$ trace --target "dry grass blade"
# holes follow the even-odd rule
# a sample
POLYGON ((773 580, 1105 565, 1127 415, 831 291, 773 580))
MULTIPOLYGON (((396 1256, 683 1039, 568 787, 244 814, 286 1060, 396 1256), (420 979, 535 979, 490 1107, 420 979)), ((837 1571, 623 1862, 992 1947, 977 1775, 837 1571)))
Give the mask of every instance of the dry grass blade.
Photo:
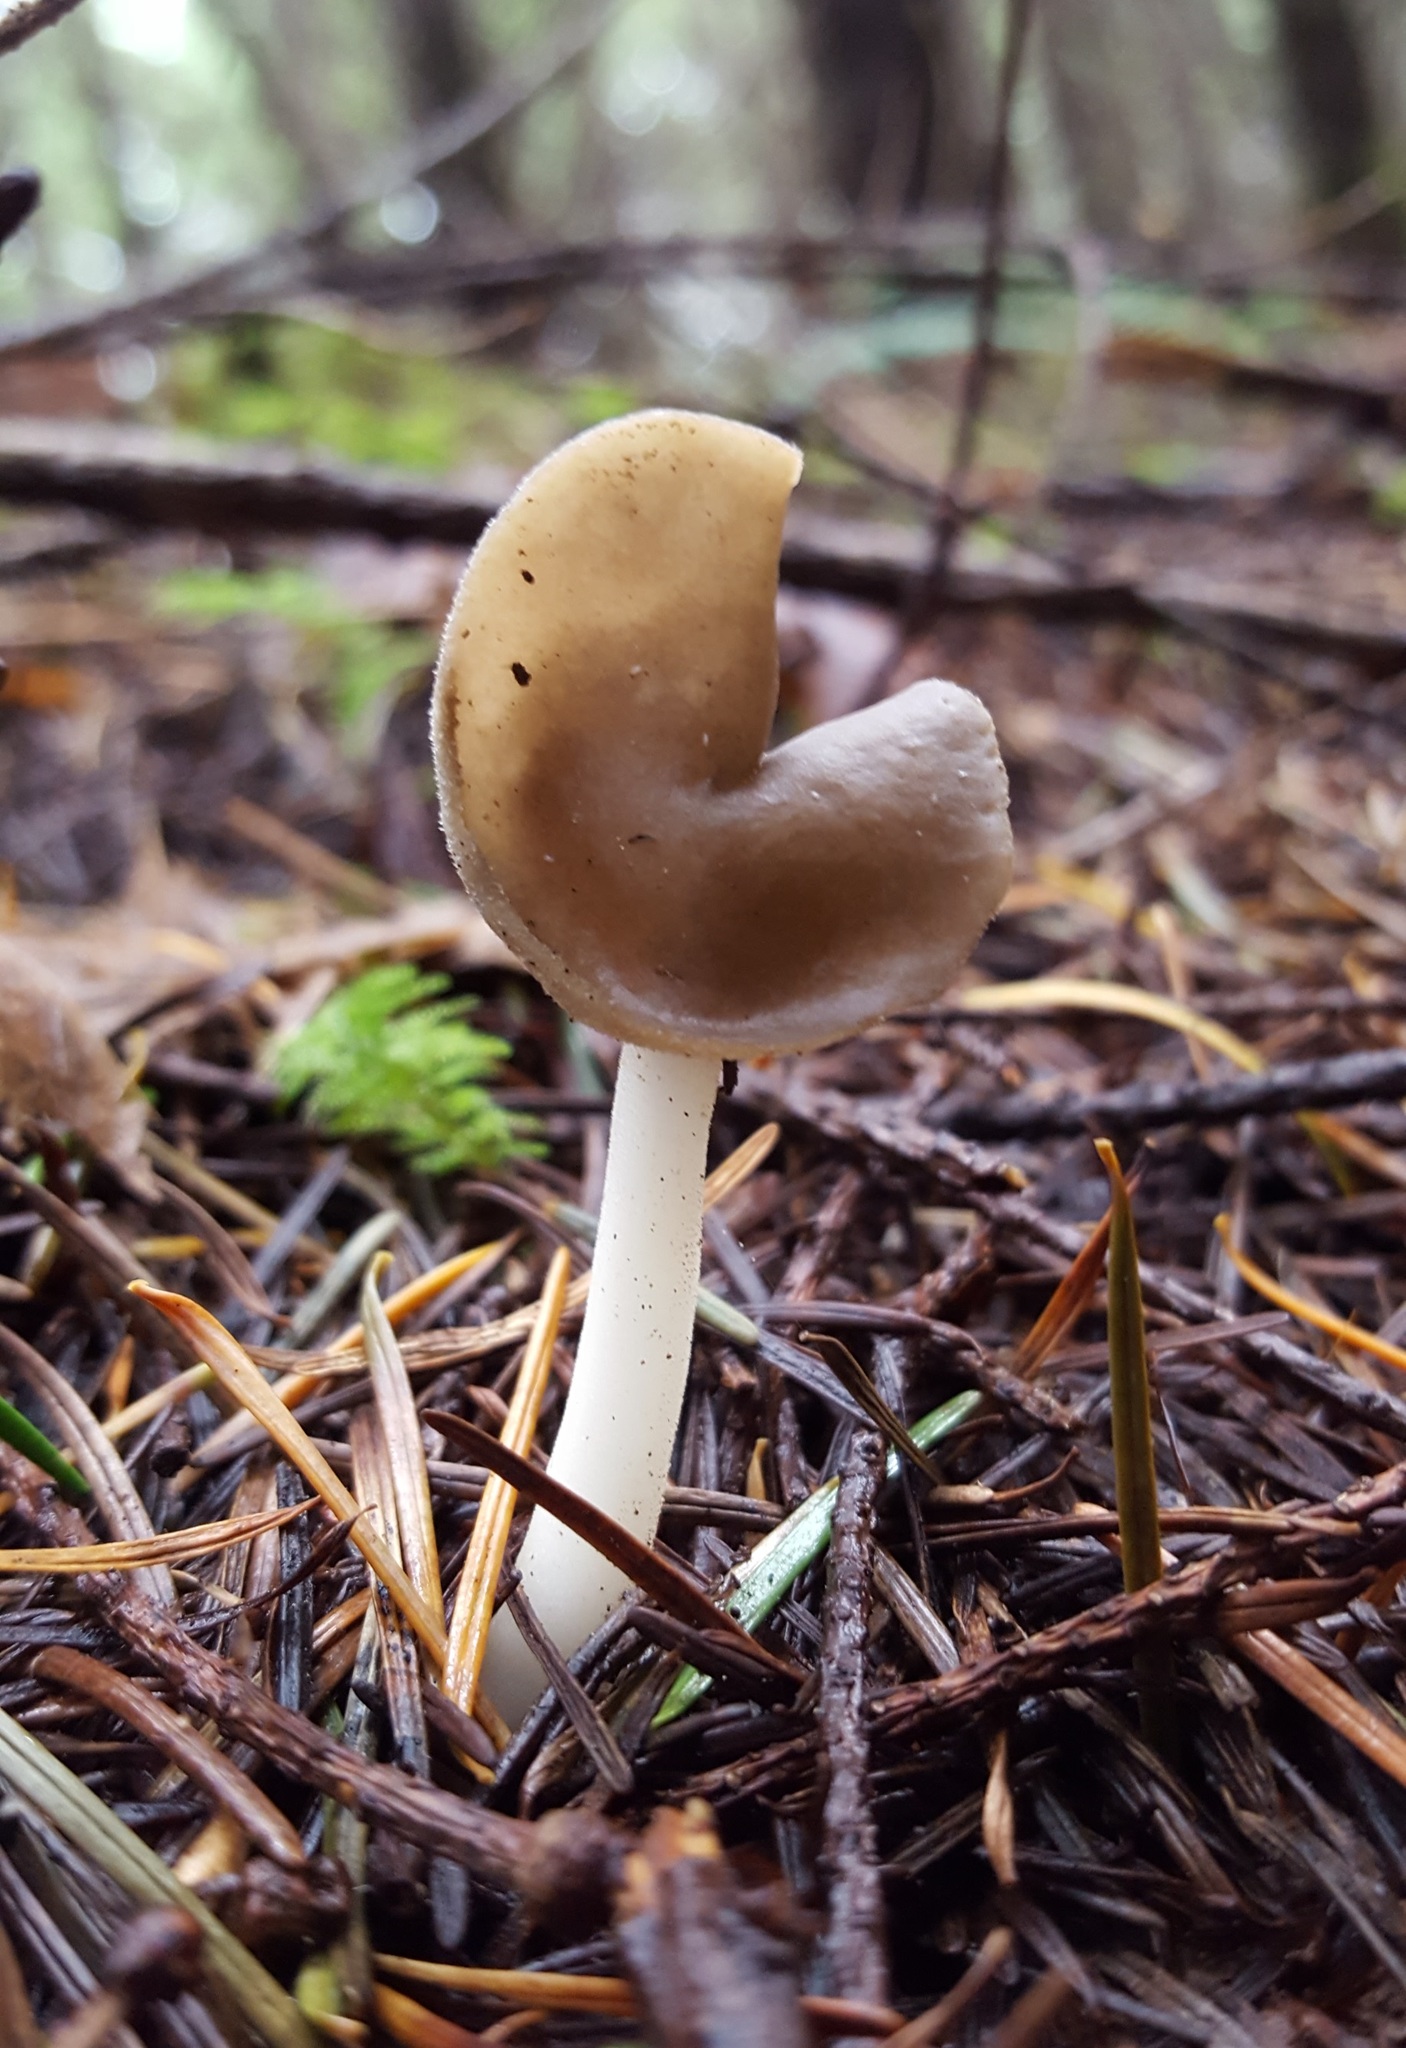
MULTIPOLYGON (((74 1460, 91 1489, 94 1500, 116 1537, 125 1541, 155 1540, 156 1532, 129 1472, 85 1401, 45 1358, 5 1326, 0 1324, 0 1348, 43 1401, 71 1442, 74 1460)), ((158 1603, 167 1607, 175 1601, 175 1587, 164 1564, 149 1563, 133 1568, 139 1573, 138 1584, 158 1603)))
POLYGON ((1307 1657, 1266 1628, 1234 1636, 1233 1647, 1402 1786, 1406 1786, 1406 1739, 1379 1715, 1372 1712, 1320 1670, 1307 1657))
POLYGON ((351 1539, 376 1577, 385 1585, 437 1665, 444 1659, 444 1632, 410 1580, 361 1518, 356 1502, 288 1410, 279 1401, 241 1347, 211 1315, 184 1297, 144 1286, 137 1291, 176 1326, 194 1348, 202 1352, 226 1391, 246 1409, 327 1505, 337 1520, 351 1520, 351 1539))
POLYGON ((189 1563, 275 1530, 308 1511, 311 1501, 292 1506, 135 1539, 83 1545, 0 1549, 0 1574, 53 1574, 73 1576, 88 1572, 131 1571, 189 1563))
POLYGON ((290 1996, 215 1916, 200 1897, 179 1881, 157 1854, 105 1806, 97 1796, 9 1715, 0 1711, 0 1779, 29 1802, 131 1898, 144 1904, 175 1904, 193 1915, 202 1929, 205 1979, 229 2013, 229 2023, 237 2038, 242 2024, 270 2048, 315 2048, 315 2036, 290 1996))
POLYGON ((1234 1245, 1229 1217, 1222 1215, 1215 1218, 1215 1226, 1227 1256, 1241 1278, 1257 1292, 1280 1308, 1340 1342, 1406 1372, 1406 1351, 1373 1333, 1363 1329, 1286 1288, 1234 1245))
MULTIPOLYGON (((466 1713, 473 1712, 493 1608, 493 1601, 517 1500, 516 1490, 495 1474, 486 1483, 477 1513, 450 1626, 443 1682, 444 1692, 466 1713)), ((558 1249, 551 1262, 532 1331, 518 1374, 501 1438, 504 1447, 524 1458, 530 1453, 540 1407, 550 1376, 552 1356, 569 1281, 570 1259, 565 1249, 558 1249)))
POLYGON ((390 1261, 380 1253, 369 1264, 361 1292, 360 1309, 375 1407, 393 1489, 400 1558, 412 1581, 442 1631, 445 1619, 430 1487, 420 1423, 410 1384, 389 1317, 375 1289, 378 1275, 390 1261))
POLYGON ((41 1651, 29 1666, 33 1674, 85 1695, 147 1737, 182 1773, 219 1803, 272 1860, 290 1870, 303 1869, 307 1860, 299 1835, 284 1815, 232 1761, 204 1739, 175 1711, 122 1673, 74 1649, 58 1646, 41 1651))

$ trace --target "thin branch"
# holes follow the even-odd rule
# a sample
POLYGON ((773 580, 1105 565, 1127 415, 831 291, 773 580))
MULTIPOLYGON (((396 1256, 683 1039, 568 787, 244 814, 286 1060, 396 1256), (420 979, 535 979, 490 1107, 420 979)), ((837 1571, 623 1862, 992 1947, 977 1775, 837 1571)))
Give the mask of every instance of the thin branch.
MULTIPOLYGON (((339 234, 357 212, 465 151, 519 111, 592 47, 608 20, 614 0, 606 0, 550 38, 519 64, 505 67, 405 143, 380 158, 337 199, 314 209, 295 227, 278 232, 250 252, 220 262, 173 285, 106 308, 94 315, 45 323, 5 340, 0 354, 79 350, 209 311, 211 301, 224 308, 243 291, 268 287, 269 275, 285 291, 297 279, 306 250, 339 234)), ((6 48, 6 26, 23 7, 47 17, 26 30, 20 41, 77 4, 77 0, 24 0, 0 21, 0 55, 6 48)))
POLYGON ((967 361, 958 420, 945 484, 933 531, 933 556, 930 570, 914 596, 910 627, 920 626, 930 617, 949 569, 963 522, 963 510, 992 373, 1008 230, 1011 179, 1013 111, 1035 0, 1008 0, 998 88, 996 131, 986 208, 983 258, 975 305, 973 343, 967 361))
POLYGON ((81 0, 15 0, 0 16, 0 57, 20 47, 41 31, 55 25, 75 9, 81 0))
POLYGON ((1269 1115, 1373 1101, 1398 1101, 1406 1091, 1406 1050, 1396 1048, 1277 1065, 1256 1074, 1169 1082, 1142 1082, 1084 1097, 1066 1093, 1052 1099, 1025 1092, 955 1108, 947 1126, 963 1136, 982 1138, 1069 1135, 1097 1127, 1152 1128, 1186 1122, 1202 1125, 1234 1122, 1247 1115, 1269 1115))

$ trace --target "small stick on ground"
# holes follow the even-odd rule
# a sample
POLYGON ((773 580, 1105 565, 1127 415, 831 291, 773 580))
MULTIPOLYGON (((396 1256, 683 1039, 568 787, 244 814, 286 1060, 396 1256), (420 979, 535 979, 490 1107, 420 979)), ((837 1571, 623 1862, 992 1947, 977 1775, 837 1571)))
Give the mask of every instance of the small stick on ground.
POLYGON ((828 1981, 843 1996, 875 2004, 887 2003, 886 1913, 868 1781, 869 1745, 863 1722, 864 1668, 870 1600, 870 1561, 875 1500, 885 1469, 885 1446, 877 1433, 866 1429, 855 1436, 837 1494, 826 1595, 819 1712, 829 1766, 829 1782, 823 1814, 823 1864, 828 1874, 829 1923, 822 1947, 828 1981))

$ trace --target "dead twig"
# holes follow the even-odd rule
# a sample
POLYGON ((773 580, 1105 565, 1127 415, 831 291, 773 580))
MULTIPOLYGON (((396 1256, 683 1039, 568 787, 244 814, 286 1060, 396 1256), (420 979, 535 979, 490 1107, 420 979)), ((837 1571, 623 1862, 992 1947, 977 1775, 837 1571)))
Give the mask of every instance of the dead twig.
POLYGON ((13 0, 0 17, 0 57, 19 48, 43 30, 55 25, 76 9, 80 0, 13 0))
POLYGON ((849 1998, 881 2005, 888 1999, 886 1912, 877 1849, 877 1834, 868 1784, 869 1758, 863 1711, 874 1508, 885 1465, 883 1439, 866 1428, 854 1436, 837 1494, 824 1609, 825 1635, 821 1653, 819 1716, 829 1773, 823 1817, 823 1860, 827 1874, 828 1922, 823 1952, 830 1986, 849 1998))
POLYGON ((955 1107, 946 1126, 960 1136, 984 1139, 1065 1135, 1102 1127, 1132 1131, 1184 1123, 1203 1125, 1235 1122, 1248 1115, 1271 1115, 1371 1101, 1396 1101, 1406 1092, 1406 1050, 1394 1048, 1386 1051, 1358 1052, 1314 1060, 1282 1063, 1258 1073, 1168 1082, 1143 1082, 1086 1096, 1066 1094, 1052 1098, 1024 1093, 955 1107))

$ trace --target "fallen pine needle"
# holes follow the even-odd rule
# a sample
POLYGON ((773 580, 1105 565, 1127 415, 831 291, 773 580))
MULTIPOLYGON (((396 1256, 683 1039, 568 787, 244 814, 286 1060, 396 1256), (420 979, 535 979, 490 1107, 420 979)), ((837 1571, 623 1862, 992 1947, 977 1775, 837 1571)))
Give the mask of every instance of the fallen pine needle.
POLYGON ((36 1573, 74 1575, 91 1572, 130 1571, 156 1564, 173 1565, 210 1555, 279 1528, 307 1512, 314 1503, 305 1500, 290 1506, 136 1539, 72 1546, 0 1549, 0 1574, 36 1573))
MULTIPOLYGON (((372 1956, 376 1969, 408 1980, 463 1994, 492 1997, 514 2006, 622 2018, 635 2018, 638 2009, 631 1983, 624 1977, 581 1975, 559 1972, 466 1966, 379 1953, 372 1956)), ((887 2008, 865 2005, 849 2000, 802 1994, 801 2008, 828 2033, 891 2035, 899 2016, 887 2008)), ((1005 1938, 998 1958, 1003 1961, 1011 1943, 1008 1930, 1001 1930, 1005 1938)))
POLYGON ((623 1977, 576 1975, 562 1972, 472 1967, 379 1953, 372 1956, 376 1969, 407 1980, 465 1993, 495 1997, 514 2004, 533 2004, 549 2010, 605 2014, 615 2017, 633 2017, 636 2007, 629 1981, 623 1977))
MULTIPOLYGON (((512 1238, 502 1237, 453 1256, 390 1294, 380 1306, 381 1316, 393 1328, 433 1301, 466 1274, 490 1264, 505 1253, 512 1238)), ((274 1395, 291 1409, 320 1392, 329 1383, 325 1373, 301 1370, 288 1373, 273 1383, 274 1395)), ((350 1325, 327 1348, 325 1356, 332 1359, 362 1349, 368 1352, 364 1318, 350 1325)), ((240 1426, 237 1418, 215 1431, 207 1442, 216 1448, 240 1426)))
POLYGON ((460 2027, 419 2004, 414 2000, 388 1986, 375 1984, 372 1991, 375 2017, 383 2031, 404 2048, 481 2048, 483 2036, 460 2027))
MULTIPOLYGON (((464 1712, 473 1713, 493 1609, 493 1602, 517 1499, 516 1490, 494 1474, 486 1482, 475 1521, 450 1627, 444 1670, 444 1691, 464 1712)), ((567 1291, 571 1259, 564 1248, 553 1255, 532 1332, 519 1370, 500 1442, 523 1458, 531 1451, 541 1404, 549 1381, 553 1351, 567 1291)))
POLYGON ((771 1153, 780 1135, 780 1125, 770 1121, 752 1133, 708 1175, 704 1185, 704 1208, 712 1208, 746 1182, 771 1153))
POLYGON ((944 2042, 969 2006, 1003 1966, 1015 1942, 1010 1928, 1001 1924, 990 1931, 962 1977, 938 2003, 916 2016, 888 2038, 885 2048, 929 2048, 929 2044, 944 2042))
POLYGON ((1021 1341, 1012 1360, 1013 1371, 1032 1378, 1091 1303, 1101 1277, 1113 1219, 1111 1204, 1064 1274, 1034 1324, 1021 1341))
POLYGON ((9 1790, 19 1793, 111 1880, 131 1905, 176 1905, 196 1919, 203 1937, 201 1962, 206 1981, 264 2048, 313 2048, 314 2035, 292 1998, 246 1947, 219 1920, 200 1896, 183 1884, 151 1848, 82 1781, 9 1715, 0 1711, 0 1774, 9 1790))
POLYGON ((1398 1783, 1406 1787, 1406 1740, 1380 1716, 1368 1709, 1298 1651, 1268 1629, 1258 1629, 1234 1636, 1232 1646, 1398 1783))
MULTIPOLYGON (((70 1453, 92 1492, 93 1502, 115 1539, 138 1542, 156 1536, 146 1505, 129 1471, 103 1431, 94 1412, 75 1387, 50 1362, 14 1332, 0 1326, 0 1344, 13 1366, 36 1392, 69 1440, 70 1453)), ((142 1575, 136 1583, 163 1608, 175 1604, 175 1587, 165 1566, 158 1564, 138 1568, 142 1575)))
POLYGON ((286 1407, 279 1400, 238 1343, 213 1316, 184 1297, 135 1281, 131 1290, 161 1312, 204 1357, 228 1393, 256 1420, 338 1519, 351 1521, 350 1539, 399 1606, 437 1666, 444 1662, 444 1633, 409 1578, 368 1526, 354 1499, 286 1407))
POLYGON ((361 1293, 361 1313, 372 1391, 394 1495, 400 1555, 415 1587, 442 1631, 445 1621, 429 1479, 418 1413, 388 1312, 377 1293, 377 1278, 390 1259, 383 1251, 370 1260, 361 1293))
POLYGON ((194 1392, 207 1390, 217 1382, 209 1366, 201 1363, 182 1371, 108 1417, 103 1426, 104 1433, 115 1442, 129 1435, 169 1408, 184 1401, 194 1392))
MULTIPOLYGON (((466 1273, 505 1250, 508 1239, 500 1239, 461 1253, 417 1278, 387 1298, 382 1309, 393 1326, 433 1300, 466 1273)), ((216 1382, 208 1365, 199 1364, 182 1372, 110 1416, 103 1426, 108 1437, 118 1441, 196 1391, 204 1391, 216 1382)), ((278 1398, 291 1407, 308 1397, 324 1383, 316 1373, 291 1372, 273 1386, 278 1398)), ((358 1321, 338 1336, 323 1355, 332 1356, 356 1350, 362 1343, 362 1325, 358 1321)), ((220 1425, 208 1441, 213 1443, 243 1424, 238 1416, 220 1425)))
MULTIPOLYGON (((1239 1035, 1173 997, 1130 985, 1052 976, 979 987, 962 992, 955 1000, 960 1008, 978 1015, 1066 1009, 1135 1017, 1181 1033, 1191 1045, 1205 1045, 1247 1073, 1263 1073, 1268 1064, 1264 1056, 1239 1035)), ((1373 1165, 1351 1128, 1316 1111, 1297 1111, 1296 1120, 1333 1165, 1333 1148, 1347 1152, 1369 1167, 1373 1165)))
POLYGON ((1215 1218, 1215 1226, 1229 1260, 1246 1283, 1277 1306, 1336 1340, 1406 1372, 1406 1351, 1374 1333, 1360 1327, 1288 1289, 1236 1247, 1232 1240, 1230 1218, 1223 1214, 1215 1218))
POLYGON ((41 1651, 30 1666, 33 1673, 92 1700, 146 1738, 188 1778, 210 1796, 273 1861, 288 1870, 304 1870, 308 1859, 296 1828, 250 1777, 170 1706, 125 1675, 97 1659, 66 1646, 52 1646, 41 1651))
MULTIPOLYGON (((272 1393, 289 1407, 296 1407, 326 1386, 338 1372, 357 1373, 365 1370, 365 1346, 360 1324, 355 1324, 323 1351, 307 1355, 299 1368, 272 1382, 272 1393)), ((710 1208, 745 1182, 774 1148, 780 1129, 774 1122, 758 1129, 710 1174, 704 1187, 704 1208, 710 1208)), ((456 1340, 456 1357, 481 1356, 531 1335, 541 1303, 529 1303, 480 1328, 450 1333, 456 1340)), ((426 1301, 430 1281, 439 1275, 445 1288, 476 1259, 480 1264, 505 1252, 511 1240, 502 1238, 463 1254, 388 1298, 384 1306, 393 1325, 426 1301)), ((124 1434, 166 1405, 167 1389, 175 1400, 212 1383, 204 1366, 196 1366, 106 1425, 110 1434, 124 1434)), ((221 1424, 193 1455, 191 1465, 171 1483, 177 1492, 184 1492, 204 1468, 224 1460, 244 1422, 236 1417, 221 1424)), ((570 1282, 562 1307, 562 1321, 576 1316, 585 1308, 591 1277, 586 1271, 570 1282)), ((570 1204, 550 1202, 547 1214, 581 1215, 570 1204)), ((433 1369, 439 1362, 429 1357, 407 1360, 417 1370, 433 1369)), ((581 1217, 594 1230, 595 1217, 581 1217)))
POLYGON ((959 1008, 980 1015, 1063 1009, 1093 1011, 1138 1018, 1162 1025, 1221 1054, 1244 1071, 1260 1072, 1266 1063, 1260 1054, 1236 1033, 1172 997, 1129 985, 1060 977, 1045 977, 969 989, 955 998, 959 1008))

